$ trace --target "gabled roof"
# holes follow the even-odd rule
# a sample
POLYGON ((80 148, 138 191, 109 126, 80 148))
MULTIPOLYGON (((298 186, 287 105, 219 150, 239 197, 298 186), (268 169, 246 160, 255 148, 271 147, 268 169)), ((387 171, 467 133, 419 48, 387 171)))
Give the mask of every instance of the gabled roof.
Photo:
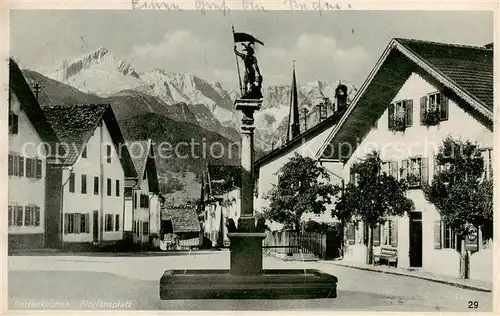
POLYGON ((319 159, 332 159, 349 158, 359 139, 365 136, 371 128, 373 122, 381 116, 401 88, 412 73, 416 72, 455 100, 487 125, 492 127, 493 121, 493 50, 483 47, 448 44, 409 39, 396 38, 391 41, 352 101, 345 114, 340 120, 337 126, 333 129, 316 155, 319 159), (351 146, 343 146, 349 143, 351 146))
POLYGON ((140 186, 144 177, 144 173, 147 172, 149 188, 151 192, 159 192, 158 178, 154 154, 154 150, 152 140, 148 139, 149 140, 130 140, 126 142, 126 145, 130 154, 135 168, 137 172, 138 179, 138 183, 140 186))
POLYGON ((196 209, 195 207, 179 207, 170 206, 166 207, 161 207, 161 220, 170 220, 172 223, 174 233, 179 233, 200 232, 201 229, 196 209))
POLYGON ((109 104, 84 104, 80 105, 51 106, 43 108, 44 112, 55 131, 60 141, 65 144, 66 153, 62 164, 67 165, 73 165, 77 160, 86 145, 101 121, 105 123, 110 134, 114 145, 123 166, 126 178, 137 176, 134 166, 126 146, 122 146, 125 142, 113 111, 109 104))
MULTIPOLYGON (((30 87, 16 62, 11 58, 9 58, 9 88, 17 97, 23 110, 43 141, 47 142, 53 146, 58 140, 56 134, 46 118, 40 105, 31 91, 30 87)), ((51 152, 51 154, 55 154, 55 152, 51 152)))
POLYGON ((292 150, 295 146, 299 146, 302 141, 307 141, 317 136, 329 128, 337 124, 347 109, 343 108, 335 112, 330 116, 318 124, 302 133, 288 142, 281 146, 269 152, 254 162, 254 168, 257 170, 262 166, 287 153, 292 150))

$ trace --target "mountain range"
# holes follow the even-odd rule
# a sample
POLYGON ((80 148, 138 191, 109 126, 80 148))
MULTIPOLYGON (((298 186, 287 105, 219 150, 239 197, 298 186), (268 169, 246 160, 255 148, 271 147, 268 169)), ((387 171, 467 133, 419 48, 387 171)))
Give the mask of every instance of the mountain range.
MULTIPOLYGON (((124 131, 125 136, 131 138, 150 137, 158 141, 168 138, 173 141, 182 141, 191 137, 207 139, 208 144, 219 140, 227 143, 240 141, 239 130, 241 115, 233 109, 234 100, 240 96, 237 90, 225 89, 219 82, 211 82, 189 73, 175 73, 156 68, 146 72, 139 72, 129 63, 119 59, 111 52, 104 47, 81 56, 65 59, 51 67, 22 71, 30 81, 39 83, 43 89, 39 97, 41 105, 57 104, 110 103, 124 131)), ((255 142, 257 149, 257 157, 272 148, 271 143, 282 141, 285 136, 288 119, 291 85, 263 87, 264 100, 262 109, 255 114, 256 127, 255 142)), ((301 122, 305 121, 303 109, 307 109, 307 128, 313 127, 317 122, 317 105, 326 98, 333 100, 336 87, 340 82, 330 83, 316 81, 299 86, 298 94, 301 122)), ((179 165, 185 164, 196 174, 202 167, 201 162, 173 162, 162 161, 159 165, 161 172, 178 170, 179 165)), ((233 156, 222 163, 238 163, 238 158, 233 156)), ((350 94, 354 95, 356 88, 348 83, 342 82, 348 86, 350 94)))

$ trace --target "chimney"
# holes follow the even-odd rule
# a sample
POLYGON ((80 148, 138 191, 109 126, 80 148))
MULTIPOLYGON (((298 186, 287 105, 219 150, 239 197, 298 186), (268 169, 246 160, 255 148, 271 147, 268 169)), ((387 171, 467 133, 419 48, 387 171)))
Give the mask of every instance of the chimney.
POLYGON ((347 86, 343 84, 339 83, 339 84, 336 89, 335 92, 336 103, 335 110, 338 111, 346 107, 347 105, 347 86))

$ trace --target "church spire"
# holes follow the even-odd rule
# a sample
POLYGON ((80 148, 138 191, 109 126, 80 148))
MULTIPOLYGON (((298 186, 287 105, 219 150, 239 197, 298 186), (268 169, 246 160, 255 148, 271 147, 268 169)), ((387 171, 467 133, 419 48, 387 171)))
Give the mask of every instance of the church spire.
POLYGON ((292 83, 290 101, 289 122, 287 136, 287 142, 294 138, 300 134, 298 99, 296 79, 295 70, 295 61, 293 61, 293 79, 292 83))

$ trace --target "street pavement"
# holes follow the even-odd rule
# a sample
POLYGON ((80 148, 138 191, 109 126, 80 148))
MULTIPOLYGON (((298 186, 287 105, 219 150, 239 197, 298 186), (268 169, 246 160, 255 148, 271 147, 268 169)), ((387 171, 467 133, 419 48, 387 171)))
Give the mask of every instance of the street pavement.
POLYGON ((407 311, 430 312, 448 311, 461 312, 492 312, 493 297, 491 293, 475 291, 403 276, 393 275, 360 270, 319 262, 285 262, 273 257, 264 257, 263 269, 318 269, 338 277, 338 297, 334 299, 304 300, 184 300, 162 301, 159 297, 159 280, 165 270, 180 269, 229 269, 229 251, 207 252, 193 251, 192 255, 156 256, 69 256, 10 256, 8 262, 9 266, 8 281, 9 310, 20 309, 82 309, 107 310, 111 309, 132 310, 307 310, 326 311, 341 310, 364 311, 407 311))

